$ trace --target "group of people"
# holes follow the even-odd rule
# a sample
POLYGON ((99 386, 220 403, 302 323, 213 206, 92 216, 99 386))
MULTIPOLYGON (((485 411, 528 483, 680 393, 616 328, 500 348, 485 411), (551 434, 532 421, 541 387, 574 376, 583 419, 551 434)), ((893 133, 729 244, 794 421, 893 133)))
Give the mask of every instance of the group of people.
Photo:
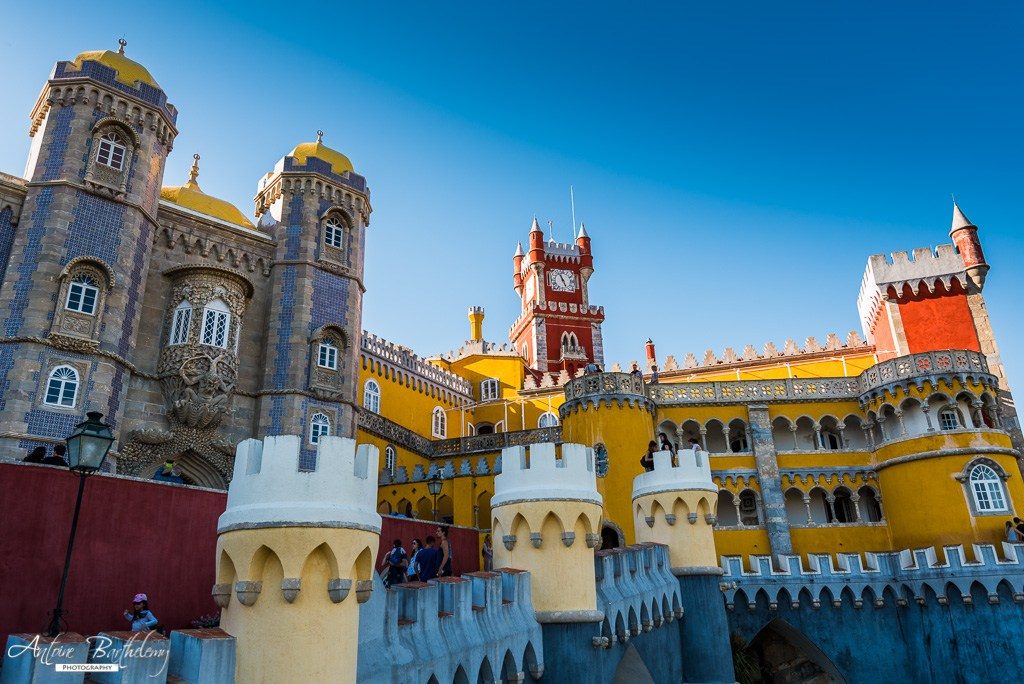
MULTIPOLYGON (((446 527, 440 524, 435 531, 436 536, 427 536, 425 545, 418 537, 411 540, 411 554, 406 552, 400 539, 394 539, 392 548, 384 557, 381 564, 381 575, 386 587, 407 582, 427 582, 436 578, 453 576, 453 552, 446 527)), ((489 533, 484 540, 482 552, 484 570, 490 571, 493 566, 493 549, 489 533)))
POLYGON ((53 453, 49 455, 45 446, 39 446, 34 448, 23 460, 24 462, 68 467, 68 463, 65 458, 66 448, 65 444, 56 444, 53 449, 53 453))
POLYGON ((1024 521, 1019 517, 1014 517, 1012 521, 1005 521, 1005 535, 1007 543, 1024 543, 1024 521))
MULTIPOLYGON (((657 441, 651 440, 645 453, 640 459, 640 463, 646 472, 650 472, 654 470, 654 454, 659 451, 670 451, 673 468, 678 465, 675 446, 665 433, 660 432, 657 441)), ((694 438, 689 438, 688 448, 695 451, 701 451, 701 444, 694 438)))

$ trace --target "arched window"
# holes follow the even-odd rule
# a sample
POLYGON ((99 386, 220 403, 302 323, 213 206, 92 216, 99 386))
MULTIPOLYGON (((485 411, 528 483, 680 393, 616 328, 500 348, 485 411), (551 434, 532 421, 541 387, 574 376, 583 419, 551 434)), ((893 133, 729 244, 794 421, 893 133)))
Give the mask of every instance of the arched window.
POLYGON ((317 413, 313 414, 310 425, 310 435, 309 440, 311 444, 318 444, 322 436, 330 435, 331 431, 331 424, 330 419, 325 413, 317 413))
POLYGON ((69 408, 73 408, 76 404, 79 385, 79 374, 75 369, 69 366, 59 366, 51 371, 48 379, 46 395, 44 402, 49 405, 69 408))
POLYGON ((90 275, 80 274, 73 278, 69 286, 65 306, 68 310, 89 315, 94 315, 99 297, 99 289, 96 282, 90 275))
POLYGON ((183 301, 176 307, 173 318, 169 342, 169 345, 176 345, 188 343, 192 313, 192 305, 187 301, 183 301))
POLYGON ((432 417, 432 436, 440 438, 446 438, 446 416, 444 411, 441 407, 437 407, 433 410, 432 417))
POLYGON ((739 504, 740 521, 742 525, 755 526, 759 524, 759 518, 757 500, 756 494, 751 490, 747 489, 740 493, 739 500, 739 504))
POLYGON ((227 348, 230 325, 230 311, 225 303, 220 299, 210 302, 204 309, 204 314, 201 338, 201 344, 227 348))
POLYGON ((324 224, 324 239, 327 246, 337 249, 343 249, 344 245, 345 227, 344 223, 336 217, 331 217, 326 220, 324 224))
POLYGON ((394 446, 390 445, 387 445, 385 451, 385 470, 392 476, 394 476, 396 470, 397 452, 394 446))
POLYGON ((485 401, 494 400, 499 398, 499 383, 497 379, 489 378, 480 382, 480 393, 481 401, 485 401))
POLYGON ((971 492, 973 496, 976 510, 980 513, 1007 511, 1006 500, 1004 493, 1002 481, 998 474, 989 465, 980 464, 973 467, 970 472, 969 479, 971 492))
POLYGON ((330 340, 324 340, 319 343, 318 350, 318 360, 317 362, 320 367, 332 370, 337 370, 338 366, 338 347, 330 340))
POLYGON ((538 427, 541 428, 555 427, 559 424, 557 415, 552 412, 546 412, 540 416, 538 423, 538 427))
POLYGON ((364 386, 363 407, 367 410, 373 413, 380 413, 380 407, 381 391, 379 385, 375 380, 371 379, 366 381, 364 386))
POLYGON ((121 137, 113 131, 109 131, 101 136, 97 151, 96 161, 99 163, 119 171, 123 169, 125 160, 127 155, 127 148, 121 137))
POLYGON ((947 406, 941 409, 938 414, 940 429, 943 430, 955 430, 960 428, 961 426, 958 413, 955 408, 947 406))

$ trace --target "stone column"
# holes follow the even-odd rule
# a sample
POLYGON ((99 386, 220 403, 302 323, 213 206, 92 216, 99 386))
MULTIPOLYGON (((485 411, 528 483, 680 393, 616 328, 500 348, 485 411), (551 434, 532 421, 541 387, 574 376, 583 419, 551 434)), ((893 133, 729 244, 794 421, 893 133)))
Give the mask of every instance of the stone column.
POLYGON ((771 422, 767 404, 753 404, 747 406, 753 441, 752 447, 761 491, 765 522, 772 554, 776 556, 792 554, 792 543, 779 472, 777 455, 772 437, 771 422))

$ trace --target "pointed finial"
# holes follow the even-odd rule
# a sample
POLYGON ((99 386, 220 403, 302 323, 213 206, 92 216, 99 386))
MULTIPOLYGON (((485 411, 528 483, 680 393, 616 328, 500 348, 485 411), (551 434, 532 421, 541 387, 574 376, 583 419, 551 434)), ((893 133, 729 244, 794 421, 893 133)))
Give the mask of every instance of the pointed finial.
POLYGON ((951 232, 955 231, 961 228, 970 227, 974 225, 964 214, 956 202, 954 196, 953 205, 953 212, 951 226, 951 232))
POLYGON ((517 241, 517 247, 514 256, 517 257, 524 256, 522 245, 520 240, 518 243, 517 241))
POLYGON ((196 184, 199 173, 199 165, 200 155, 197 153, 193 155, 194 162, 191 167, 189 175, 189 184, 196 184))
POLYGON ((538 220, 536 216, 536 214, 533 219, 531 228, 531 232, 539 232, 540 228, 538 220))
POLYGON ((120 54, 124 54, 126 45, 127 45, 127 42, 123 37, 118 40, 119 47, 118 52, 120 54))
POLYGON ((577 238, 588 238, 589 236, 585 228, 585 224, 581 222, 579 232, 578 230, 577 238))
POLYGON ((317 141, 315 141, 319 144, 322 144, 324 132, 321 130, 317 130, 317 141))

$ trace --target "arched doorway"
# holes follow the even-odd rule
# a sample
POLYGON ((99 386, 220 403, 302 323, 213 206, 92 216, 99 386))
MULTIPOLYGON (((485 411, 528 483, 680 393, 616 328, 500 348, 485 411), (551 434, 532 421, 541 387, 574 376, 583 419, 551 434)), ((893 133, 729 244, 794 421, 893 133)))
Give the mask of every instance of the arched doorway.
POLYGON ((826 683, 845 684, 846 680, 824 652, 802 633, 784 620, 776 619, 765 625, 743 651, 758 668, 761 682, 826 683))
POLYGON ((601 550, 606 550, 624 546, 625 541, 621 529, 613 523, 609 522, 605 522, 602 527, 601 532, 601 550))

